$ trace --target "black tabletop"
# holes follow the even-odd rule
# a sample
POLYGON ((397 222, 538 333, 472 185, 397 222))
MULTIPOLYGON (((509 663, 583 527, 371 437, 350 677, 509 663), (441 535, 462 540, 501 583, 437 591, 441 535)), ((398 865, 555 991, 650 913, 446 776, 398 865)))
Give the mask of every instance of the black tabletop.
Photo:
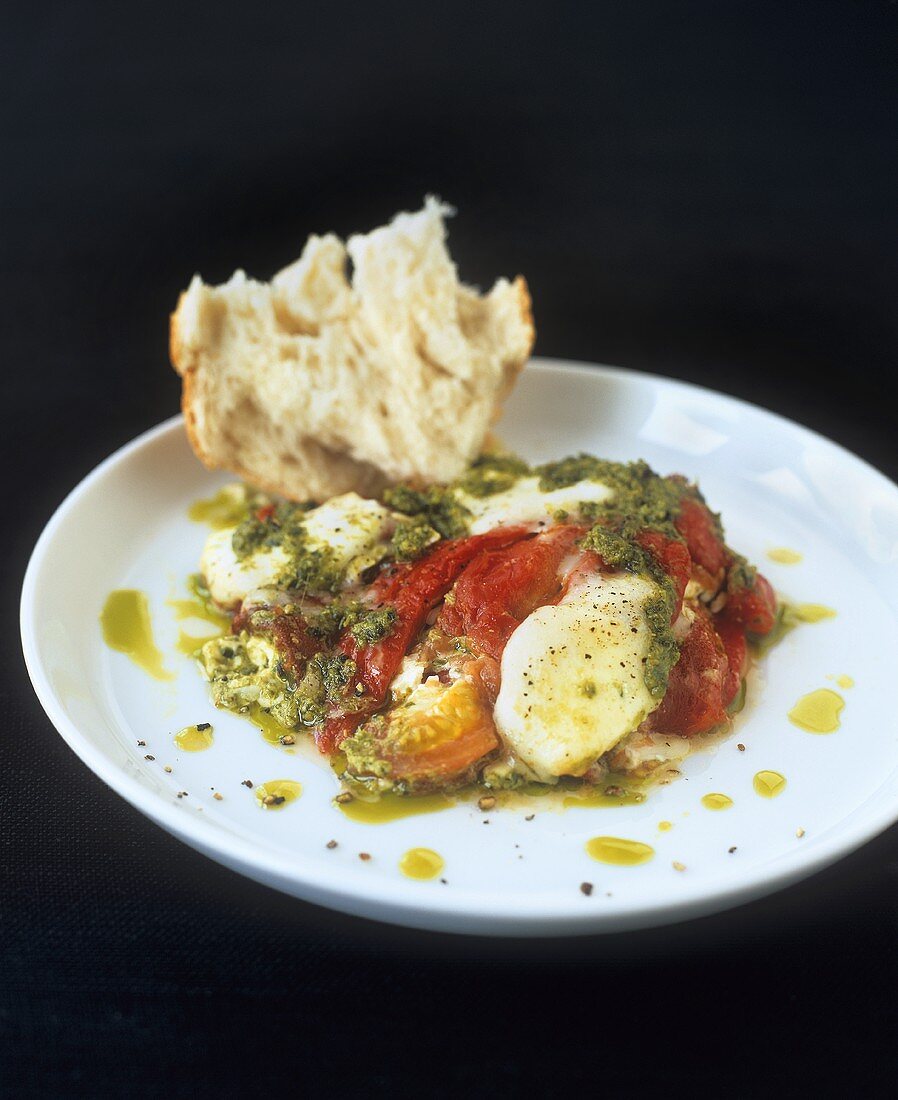
POLYGON ((0 448, 12 495, 4 526, 7 655, 0 665, 0 1095, 231 1095, 290 1088, 298 1095, 483 1095, 577 1090, 643 1095, 651 1086, 717 1095, 886 1094, 894 1080, 898 831, 894 828, 828 870, 762 901, 687 924, 630 934, 532 943, 416 933, 329 913, 240 878, 170 838, 104 787, 66 748, 33 698, 18 650, 15 610, 28 552, 51 511, 93 464, 178 408, 179 384, 167 364, 167 315, 194 270, 217 282, 238 266, 265 277, 295 256, 309 231, 368 229, 433 190, 460 208, 450 239, 464 278, 478 284, 524 271, 535 299, 539 352, 676 375, 747 398, 827 433, 896 477, 896 34, 896 4, 600 3, 448 5, 36 4, 8 13, 2 38, 0 304, 3 355, 0 448))

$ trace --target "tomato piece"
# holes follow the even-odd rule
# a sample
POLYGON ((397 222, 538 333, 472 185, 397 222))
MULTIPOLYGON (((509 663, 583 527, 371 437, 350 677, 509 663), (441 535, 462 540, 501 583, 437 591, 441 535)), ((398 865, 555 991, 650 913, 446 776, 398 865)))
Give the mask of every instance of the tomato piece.
POLYGON ((704 611, 697 611, 691 629, 681 643, 679 660, 672 667, 665 696, 660 706, 650 716, 648 720, 651 731, 689 737, 706 731, 728 720, 723 697, 728 673, 728 661, 723 641, 715 630, 710 618, 704 611))
POLYGON ((675 522, 676 529, 684 539, 693 561, 707 571, 714 578, 730 564, 730 555, 718 532, 714 516, 705 504, 691 496, 685 496, 680 503, 680 513, 675 522))
POLYGON ((445 690, 434 704, 417 712, 413 711, 389 727, 380 745, 380 756, 389 762, 391 779, 404 781, 417 790, 444 786, 465 781, 484 757, 498 747, 499 741, 491 713, 474 684, 462 679, 445 690))
POLYGON ((465 663, 462 668, 463 674, 473 682, 483 698, 493 707, 498 696, 501 684, 501 668, 498 660, 489 656, 481 655, 465 663))
POLYGON ((563 592, 564 579, 560 572, 561 563, 576 550, 576 543, 586 532, 585 528, 571 525, 553 527, 531 539, 500 549, 480 554, 463 571, 456 582, 452 602, 443 606, 436 624, 448 635, 456 637, 467 636, 474 642, 479 651, 496 659, 500 657, 509 638, 518 625, 538 607, 557 602, 563 592))
POLYGON ((310 634, 306 620, 300 614, 282 614, 274 617, 267 629, 271 634, 273 643, 285 668, 298 679, 303 676, 306 661, 321 649, 321 643, 310 634))
POLYGON ((316 735, 316 742, 322 752, 333 752, 384 699, 390 684, 410 646, 421 629, 428 614, 442 600, 464 568, 481 553, 513 544, 532 534, 525 526, 497 528, 483 534, 440 543, 426 556, 413 563, 397 565, 387 570, 371 585, 375 606, 391 606, 398 615, 390 633, 378 643, 360 646, 347 631, 338 644, 339 650, 356 661, 356 679, 365 689, 365 709, 353 714, 334 713, 316 735))
POLYGON ((715 620, 714 626, 722 642, 727 659, 727 671, 722 690, 722 703, 728 707, 737 694, 748 667, 748 648, 744 629, 741 624, 721 616, 715 620))
POLYGON ((312 732, 316 746, 321 753, 331 755, 335 752, 346 738, 352 735, 365 717, 365 714, 335 712, 327 718, 324 724, 313 728, 312 732))
POLYGON ((428 614, 445 596, 465 567, 480 554, 518 542, 530 533, 523 527, 496 528, 484 534, 446 542, 417 562, 397 567, 372 585, 376 606, 392 606, 398 615, 391 632, 381 642, 360 647, 348 633, 341 640, 339 649, 356 661, 358 679, 364 686, 369 697, 378 703, 385 697, 387 689, 410 645, 422 627, 428 614))
POLYGON ((748 632, 758 635, 766 635, 775 627, 777 612, 777 600, 773 588, 764 576, 757 572, 752 587, 737 587, 729 591, 724 612, 725 617, 742 625, 748 632))

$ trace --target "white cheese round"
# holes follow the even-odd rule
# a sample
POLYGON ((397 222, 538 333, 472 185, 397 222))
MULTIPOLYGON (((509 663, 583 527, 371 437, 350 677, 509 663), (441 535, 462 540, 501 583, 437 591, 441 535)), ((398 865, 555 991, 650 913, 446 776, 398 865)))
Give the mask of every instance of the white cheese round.
POLYGON ((231 545, 235 527, 214 531, 207 540, 201 557, 200 568, 212 597, 220 606, 228 608, 235 607, 253 590, 274 584, 287 562, 287 555, 279 548, 263 548, 242 560, 238 560, 231 545))
POLYGON ((557 605, 538 608, 511 635, 501 660, 501 686, 494 712, 495 723, 519 762, 539 779, 550 782, 564 775, 581 776, 596 760, 637 727, 659 703, 645 687, 643 669, 652 636, 642 611, 643 601, 658 590, 651 580, 629 574, 593 575, 557 605))
POLYGON ((469 533, 476 534, 488 531, 499 525, 536 524, 549 522, 560 510, 576 516, 580 502, 603 502, 613 497, 614 491, 599 481, 585 480, 568 487, 543 492, 538 487, 540 478, 532 476, 519 479, 510 489, 480 499, 463 492, 456 494, 459 500, 473 515, 469 533))

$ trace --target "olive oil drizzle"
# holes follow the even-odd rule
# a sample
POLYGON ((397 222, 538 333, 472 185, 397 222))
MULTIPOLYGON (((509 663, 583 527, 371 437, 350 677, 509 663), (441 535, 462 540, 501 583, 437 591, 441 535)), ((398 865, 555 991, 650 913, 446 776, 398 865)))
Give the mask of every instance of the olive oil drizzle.
POLYGON ((334 806, 346 817, 358 823, 379 825, 407 817, 421 815, 446 810, 456 804, 456 800, 444 794, 405 796, 388 793, 376 800, 370 801, 355 797, 350 801, 342 802, 334 802, 334 806))
POLYGON ((753 788, 758 795, 769 799, 777 797, 786 787, 786 778, 779 772, 767 770, 760 770, 753 778, 753 788))
POLYGON ((265 810, 280 809, 297 799, 302 794, 302 787, 299 782, 287 779, 275 779, 257 785, 254 790, 255 797, 260 807, 265 810))
POLYGON ((730 808, 733 804, 733 800, 728 795, 717 792, 712 792, 703 796, 701 800, 703 806, 707 809, 714 811, 720 811, 730 808))
POLYGON ((821 688, 802 696, 788 713, 789 720, 800 729, 816 734, 826 734, 834 732, 841 727, 840 714, 844 707, 844 699, 838 693, 826 688, 821 688))
POLYGON ((176 619, 180 621, 187 619, 196 619, 209 624, 220 634, 227 632, 230 628, 231 619, 223 613, 218 612, 209 607, 206 603, 197 598, 193 599, 177 599, 167 601, 168 606, 174 610, 176 619))
POLYGON ((767 556, 770 560, 780 564, 791 565, 800 563, 803 559, 803 555, 799 552, 789 548, 783 547, 776 547, 767 550, 767 556))
POLYGON ((778 644, 800 624, 814 624, 837 617, 837 611, 824 605, 813 603, 792 603, 781 599, 775 625, 772 631, 767 635, 753 638, 753 646, 758 656, 763 656, 778 644))
POLYGON ((211 747, 214 741, 213 727, 208 723, 203 723, 184 727, 173 738, 174 743, 181 751, 193 753, 203 751, 211 747))
POLYGON ((431 880, 439 876, 445 866, 445 861, 437 852, 426 848, 412 848, 405 852, 399 862, 399 869, 407 877, 418 880, 431 880))
POLYGON ((214 496, 194 502, 188 509, 188 517, 192 522, 208 524, 214 530, 221 530, 239 525, 247 516, 248 510, 245 498, 242 493, 238 497, 232 487, 226 486, 217 492, 214 496))
POLYGON ((178 639, 176 643, 176 648, 180 653, 191 657, 197 654, 204 644, 219 635, 210 635, 196 636, 188 634, 183 630, 179 630, 178 639))
POLYGON ((163 681, 173 680, 176 675, 164 667, 162 653, 155 644, 147 595, 141 591, 134 589, 117 589, 110 593, 105 602, 100 618, 104 640, 109 647, 124 654, 153 678, 163 681))
POLYGON ((608 836, 600 836, 590 839, 585 846, 587 852, 592 859, 602 863, 620 866, 635 866, 648 862, 653 858, 655 851, 651 846, 642 842, 627 839, 608 836))

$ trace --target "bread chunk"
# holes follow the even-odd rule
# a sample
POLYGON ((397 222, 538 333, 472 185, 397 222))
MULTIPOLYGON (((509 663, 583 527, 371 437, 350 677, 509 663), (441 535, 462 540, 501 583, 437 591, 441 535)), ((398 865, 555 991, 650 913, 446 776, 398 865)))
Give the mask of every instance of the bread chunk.
POLYGON ((191 445, 206 467, 228 469, 256 486, 294 500, 323 499, 348 491, 371 495, 393 480, 450 481, 480 452, 489 428, 533 347, 534 331, 525 279, 499 279, 486 295, 460 283, 447 249, 444 218, 454 211, 431 196, 419 212, 398 214, 390 224, 344 242, 334 235, 310 236, 299 259, 263 284, 238 271, 225 284, 213 288, 195 276, 171 317, 171 360, 183 380, 182 405, 191 445))

